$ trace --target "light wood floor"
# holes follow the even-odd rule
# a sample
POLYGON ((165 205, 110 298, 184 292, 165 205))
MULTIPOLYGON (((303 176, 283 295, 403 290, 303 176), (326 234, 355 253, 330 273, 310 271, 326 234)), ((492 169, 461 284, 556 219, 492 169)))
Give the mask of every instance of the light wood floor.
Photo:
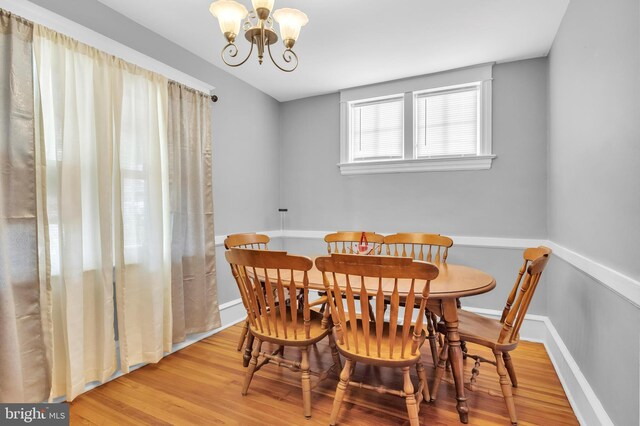
MULTIPOLYGON (((312 391, 313 419, 305 420, 302 414, 299 375, 285 368, 267 365, 255 375, 247 396, 241 397, 240 390, 244 369, 241 364, 242 354, 235 350, 240 330, 240 326, 234 326, 165 358, 158 364, 147 366, 81 395, 71 405, 71 424, 125 425, 134 424, 181 424, 204 425, 226 424, 261 425, 327 425, 337 379, 331 376, 312 391)), ((578 425, 577 421, 543 345, 524 341, 512 355, 518 373, 519 387, 514 390, 520 425, 578 425)), ((349 389, 339 417, 340 425, 397 425, 408 424, 404 401, 400 398, 359 389, 349 389)), ((474 392, 467 391, 471 425, 509 425, 508 416, 498 383, 498 377, 493 366, 483 363, 478 381, 481 390, 474 392), (499 396, 488 395, 487 390, 499 396)), ((421 404, 420 420, 423 425, 459 425, 451 376, 447 372, 437 402, 421 404)), ((401 389, 401 383, 385 369, 374 369, 358 364, 354 380, 381 381, 401 389)), ((321 369, 332 363, 327 342, 321 342, 311 354, 312 369, 321 369)), ((423 358, 430 383, 433 377, 433 366, 425 345, 423 358)), ((474 362, 470 359, 465 362, 465 378, 467 382, 474 362)), ((469 352, 492 355, 479 347, 469 344, 469 352)), ((285 356, 298 357, 294 349, 288 349, 285 356)))

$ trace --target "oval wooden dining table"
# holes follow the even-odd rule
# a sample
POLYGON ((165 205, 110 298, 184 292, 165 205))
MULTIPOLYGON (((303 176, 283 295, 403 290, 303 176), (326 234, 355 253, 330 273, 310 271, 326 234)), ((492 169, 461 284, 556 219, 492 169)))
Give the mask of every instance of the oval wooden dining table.
MULTIPOLYGON (((449 344, 449 359, 454 380, 457 400, 456 406, 461 423, 468 423, 468 410, 463 379, 463 354, 458 330, 457 299, 485 293, 491 291, 496 285, 495 279, 490 275, 477 269, 461 265, 446 263, 435 263, 439 270, 439 275, 435 280, 431 281, 429 298, 427 305, 429 310, 442 318, 446 325, 447 337, 449 344)), ((314 266, 308 273, 309 290, 325 291, 322 274, 315 266, 315 261, 314 266)), ((407 294, 410 283, 399 280, 398 285, 398 292, 401 297, 407 294)), ((364 283, 368 290, 371 289, 371 295, 377 292, 378 279, 373 279, 364 283)), ((383 293, 390 296, 393 289, 393 279, 383 283, 383 293)), ((301 283, 304 275, 300 272, 295 272, 294 277, 295 283, 301 283)), ((257 270, 258 279, 264 280, 264 272, 257 270)), ((416 299, 423 289, 416 288, 416 299)), ((276 279, 275 272, 273 277, 268 271, 269 279, 276 279)), ((342 287, 343 283, 337 282, 342 287)), ((282 276, 285 280, 289 278, 282 276)))

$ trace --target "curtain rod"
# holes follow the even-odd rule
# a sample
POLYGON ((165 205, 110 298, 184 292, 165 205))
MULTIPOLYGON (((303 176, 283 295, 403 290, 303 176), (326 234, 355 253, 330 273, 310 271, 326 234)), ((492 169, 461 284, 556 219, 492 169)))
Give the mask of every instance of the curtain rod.
POLYGON ((186 85, 186 84, 173 80, 169 79, 169 83, 177 85, 181 87, 186 90, 201 94, 202 95, 206 95, 210 98, 212 102, 216 103, 219 99, 217 95, 205 92, 202 91, 191 87, 186 85))

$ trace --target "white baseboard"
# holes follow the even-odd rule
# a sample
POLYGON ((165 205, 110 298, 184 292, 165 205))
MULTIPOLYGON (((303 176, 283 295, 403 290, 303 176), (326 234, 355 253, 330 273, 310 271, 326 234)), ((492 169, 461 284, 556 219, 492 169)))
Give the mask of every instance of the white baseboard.
MULTIPOLYGON (((598 425, 606 426, 613 425, 612 421, 593 390, 557 331, 548 317, 539 315, 527 315, 523 323, 520 334, 522 340, 533 341, 543 343, 564 389, 573 410, 580 424, 585 426, 598 425)), ((502 312, 495 310, 479 308, 466 307, 462 309, 492 318, 500 318, 502 312)))
POLYGON ((172 345, 171 354, 199 341, 218 333, 246 319, 246 311, 242 303, 242 299, 238 298, 229 302, 224 303, 219 306, 221 321, 221 326, 215 329, 206 332, 188 335, 184 342, 177 343, 172 345))
POLYGON ((581 425, 593 425, 614 426, 612 421, 574 359, 550 320, 546 317, 545 322, 547 330, 547 336, 544 343, 548 354, 554 366, 572 407, 581 425))
POLYGON ((221 326, 213 330, 202 333, 188 335, 184 342, 173 344, 171 354, 201 340, 211 336, 242 321, 246 318, 246 312, 241 299, 237 299, 220 305, 219 308, 221 320, 221 326))
POLYGON ((219 306, 222 327, 218 329, 214 330, 214 332, 222 331, 222 330, 238 323, 242 321, 246 318, 246 309, 245 309, 241 298, 240 298, 224 303, 219 306))

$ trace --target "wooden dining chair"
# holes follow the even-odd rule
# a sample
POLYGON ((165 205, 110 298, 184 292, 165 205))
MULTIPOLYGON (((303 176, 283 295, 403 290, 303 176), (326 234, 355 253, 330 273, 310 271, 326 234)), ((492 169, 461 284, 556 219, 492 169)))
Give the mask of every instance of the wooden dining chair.
MULTIPOLYGON (((228 250, 231 248, 242 248, 268 250, 268 245, 270 241, 270 237, 264 234, 250 233, 229 234, 224 241, 224 247, 228 250)), ((253 342, 253 338, 248 333, 249 318, 244 321, 237 347, 237 351, 241 351, 246 342, 246 347, 243 359, 244 368, 248 366, 251 357, 251 353, 253 342)))
POLYGON ((387 255, 409 257, 428 262, 441 263, 446 263, 449 249, 453 244, 453 240, 449 237, 438 234, 426 233, 398 233, 384 237, 384 244, 387 255))
POLYGON ((423 325, 430 285, 430 281, 436 278, 439 271, 435 265, 404 257, 364 256, 345 254, 334 254, 317 258, 315 262, 317 269, 322 272, 324 284, 327 293, 337 341, 337 349, 346 359, 336 391, 329 424, 335 425, 347 387, 354 386, 383 393, 391 394, 405 398, 410 424, 414 426, 419 425, 418 416, 421 401, 430 399, 425 370, 421 362, 420 348, 426 339, 423 325), (403 376, 403 390, 397 390, 349 380, 356 362, 382 367, 400 368, 403 376), (412 310, 405 310, 403 316, 399 316, 400 293, 405 295, 407 303, 412 306, 418 300, 420 307, 416 319, 412 321, 412 310), (384 321, 384 299, 383 286, 388 286, 391 291, 389 323, 384 321), (370 318, 365 305, 368 296, 376 296, 376 318, 370 318), (419 386, 416 392, 410 377, 410 367, 415 367, 419 378, 419 386), (356 295, 360 295, 361 318, 356 316, 356 295))
POLYGON ((263 250, 268 250, 268 245, 270 242, 270 237, 264 234, 250 233, 240 233, 228 235, 224 242, 225 249, 236 248, 243 248, 263 250))
MULTIPOLYGON (((512 425, 517 425, 516 409, 511 388, 518 386, 515 369, 510 354, 518 346, 520 329, 538 284, 552 252, 549 248, 541 246, 536 248, 529 248, 525 250, 523 255, 524 261, 508 299, 500 320, 490 319, 477 314, 461 310, 458 311, 459 326, 459 332, 461 339, 489 348, 493 351, 495 360, 486 359, 480 356, 468 353, 467 357, 475 360, 470 381, 471 390, 477 390, 476 380, 481 362, 486 362, 496 367, 502 392, 512 425)), ((445 339, 440 355, 435 377, 431 399, 435 401, 448 357, 448 343, 445 339)), ((440 333, 446 333, 446 327, 440 325, 440 333)))
MULTIPOLYGON (((362 231, 340 231, 325 235, 324 240, 327 244, 327 250, 329 254, 335 253, 350 254, 359 254, 358 247, 362 235, 362 231)), ((382 246, 384 239, 383 235, 372 232, 365 232, 368 244, 371 248, 368 254, 381 254, 382 246)))
MULTIPOLYGON (((448 251, 453 245, 453 240, 449 237, 428 233, 398 233, 383 237, 387 255, 409 257, 414 259, 428 262, 443 263, 447 263, 448 251)), ((437 342, 439 339, 437 328, 438 319, 436 315, 428 311, 426 314, 428 338, 434 366, 438 363, 438 353, 437 342)))
POLYGON ((312 309, 309 300, 309 287, 308 272, 313 266, 311 259, 303 256, 290 255, 283 251, 270 251, 232 248, 224 254, 231 267, 247 312, 249 323, 249 332, 256 340, 242 388, 242 395, 246 395, 255 372, 270 362, 301 373, 301 381, 304 417, 311 418, 311 389, 310 376, 314 375, 324 379, 331 371, 340 369, 340 360, 333 337, 328 313, 322 314, 312 309), (310 371, 309 347, 328 336, 334 363, 330 369, 321 373, 310 371), (301 353, 301 360, 296 362, 283 357, 284 347, 298 348, 301 353), (278 349, 272 352, 261 352, 263 341, 277 345, 278 349), (296 297, 286 298, 285 293, 295 294, 301 288, 303 304, 299 305, 296 297))
MULTIPOLYGON (((328 254, 336 253, 345 254, 360 254, 358 248, 363 231, 339 231, 337 232, 325 235, 324 240, 327 244, 327 250, 328 254)), ((371 248, 366 255, 377 255, 381 254, 384 236, 373 232, 365 232, 368 244, 371 248)), ((371 302, 370 296, 368 306, 370 318, 374 318, 375 314, 371 302)))

